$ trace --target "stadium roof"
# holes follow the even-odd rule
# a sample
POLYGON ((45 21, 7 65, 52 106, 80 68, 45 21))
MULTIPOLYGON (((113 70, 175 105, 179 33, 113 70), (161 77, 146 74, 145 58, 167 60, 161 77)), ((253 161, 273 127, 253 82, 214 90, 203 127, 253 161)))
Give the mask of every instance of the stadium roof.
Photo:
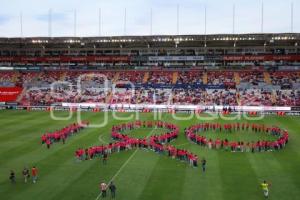
POLYGON ((267 33, 263 34, 227 34, 205 35, 164 35, 142 36, 128 36, 94 37, 37 37, 15 38, 0 38, 0 46, 15 45, 27 45, 38 46, 43 45, 47 47, 67 47, 65 46, 74 47, 81 46, 98 48, 105 47, 138 47, 163 47, 174 46, 174 44, 181 46, 205 46, 203 45, 212 46, 229 46, 236 45, 243 46, 270 45, 297 46, 300 41, 300 33, 267 33))
POLYGON ((0 38, 1 43, 8 42, 6 43, 20 42, 21 39, 23 42, 34 43, 62 42, 66 43, 95 42, 129 42, 152 41, 162 42, 175 41, 183 41, 206 40, 236 40, 234 41, 245 40, 300 40, 300 33, 267 33, 261 34, 252 33, 250 34, 220 34, 198 35, 162 35, 140 36, 115 36, 93 37, 22 37, 24 38, 16 37, 4 37, 0 38))

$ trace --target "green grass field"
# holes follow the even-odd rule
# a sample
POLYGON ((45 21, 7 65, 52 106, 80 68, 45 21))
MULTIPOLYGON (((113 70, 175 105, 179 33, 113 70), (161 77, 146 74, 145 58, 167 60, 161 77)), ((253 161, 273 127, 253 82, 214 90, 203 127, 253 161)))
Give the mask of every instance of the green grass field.
MULTIPOLYGON (((114 154, 110 156, 107 165, 103 165, 99 159, 81 162, 75 162, 74 151, 79 147, 83 148, 110 142, 110 132, 112 125, 120 123, 118 120, 114 120, 111 113, 109 113, 107 126, 100 128, 88 128, 83 130, 79 134, 68 139, 65 145, 58 143, 52 146, 50 150, 40 144, 40 137, 46 131, 52 131, 61 128, 77 120, 75 115, 69 121, 56 121, 51 119, 49 113, 34 111, 30 112, 24 111, 0 111, 0 200, 41 199, 45 200, 49 199, 96 200, 99 194, 99 181, 110 181, 114 176, 114 181, 117 187, 117 199, 122 200, 194 200, 198 199, 213 200, 258 200, 264 198, 259 184, 265 179, 272 183, 270 190, 270 200, 296 200, 300 198, 300 117, 285 117, 269 116, 258 122, 270 125, 277 125, 290 131, 290 141, 284 150, 278 152, 250 153, 233 153, 220 150, 210 150, 188 142, 183 133, 183 129, 190 125, 203 122, 195 118, 183 121, 174 120, 170 114, 163 114, 162 120, 175 123, 181 127, 180 137, 170 144, 187 149, 197 154, 201 160, 204 156, 207 161, 207 172, 203 174, 200 168, 193 168, 184 163, 165 156, 158 155, 150 151, 134 150, 114 154), (39 169, 39 179, 37 184, 28 183, 24 185, 21 172, 24 166, 30 167, 34 165, 39 169), (13 186, 8 178, 11 169, 15 170, 17 177, 17 183, 13 186)), ((83 118, 94 124, 99 123, 104 119, 104 113, 83 113, 83 118)), ((140 129, 128 134, 135 137, 148 135, 152 130, 140 129)), ((250 136, 246 134, 236 134, 231 137, 241 140, 253 139, 260 136, 250 136)), ((153 114, 149 113, 140 115, 140 120, 153 120, 153 114)), ((57 116, 68 116, 66 112, 57 112, 57 116)), ((119 113, 118 116, 128 116, 130 113, 119 113)), ((128 119, 121 122, 133 121, 128 119)), ((158 130, 153 133, 162 133, 158 130)), ((217 121, 224 123, 223 119, 217 121)))

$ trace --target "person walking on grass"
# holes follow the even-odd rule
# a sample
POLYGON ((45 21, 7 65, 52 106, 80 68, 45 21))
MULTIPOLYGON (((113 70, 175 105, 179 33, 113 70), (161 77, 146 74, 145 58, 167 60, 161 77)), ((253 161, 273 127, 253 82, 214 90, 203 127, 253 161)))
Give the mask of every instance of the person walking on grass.
POLYGON ((24 167, 23 171, 22 172, 23 177, 24 179, 24 183, 28 183, 27 182, 30 176, 28 168, 24 167))
POLYGON ((107 152, 104 152, 103 156, 103 160, 102 161, 105 166, 107 163, 108 156, 107 152))
POLYGON ((269 187, 271 184, 266 182, 265 179, 262 184, 261 182, 261 185, 263 192, 265 198, 267 199, 269 196, 269 187))
POLYGON ((201 161, 202 171, 205 172, 206 170, 206 160, 204 157, 201 161))
POLYGON ((111 182, 109 185, 109 188, 112 200, 113 199, 115 199, 116 193, 116 187, 112 181, 111 182))
POLYGON ((38 170, 34 165, 31 170, 31 172, 33 183, 36 183, 38 176, 38 170))
POLYGON ((12 170, 11 169, 9 178, 12 184, 15 184, 16 182, 15 172, 12 170))
POLYGON ((100 185, 101 194, 102 198, 106 198, 107 194, 106 195, 107 185, 105 182, 102 182, 100 185))

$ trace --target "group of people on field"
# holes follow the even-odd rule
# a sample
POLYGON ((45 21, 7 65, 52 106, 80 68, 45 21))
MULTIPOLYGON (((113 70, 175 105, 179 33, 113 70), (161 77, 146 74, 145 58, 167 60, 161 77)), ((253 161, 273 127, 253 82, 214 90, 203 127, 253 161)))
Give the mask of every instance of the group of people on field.
POLYGON ((188 139, 193 142, 199 145, 208 147, 210 149, 221 149, 230 150, 234 152, 236 151, 247 152, 257 152, 283 149, 288 142, 289 138, 288 132, 277 127, 268 127, 263 124, 254 124, 244 123, 226 124, 222 125, 218 123, 204 123, 202 124, 197 124, 185 129, 185 134, 188 139), (227 139, 215 139, 217 140, 209 139, 202 135, 197 135, 200 133, 210 131, 219 132, 222 134, 229 134, 233 132, 244 131, 250 131, 257 133, 265 133, 277 137, 277 140, 272 141, 262 140, 249 142, 237 141, 230 141, 227 139))
POLYGON ((117 125, 112 127, 112 134, 111 132, 112 139, 116 141, 107 145, 96 146, 85 149, 79 149, 75 152, 75 156, 80 160, 88 159, 92 159, 95 157, 103 157, 113 153, 131 149, 136 148, 151 150, 159 154, 164 154, 182 161, 184 161, 195 167, 198 165, 198 156, 188 151, 183 149, 179 149, 171 145, 166 144, 178 137, 179 129, 176 125, 170 123, 159 121, 138 121, 129 123, 117 125), (137 139, 139 138, 132 138, 122 132, 135 129, 137 128, 159 128, 166 129, 167 133, 159 135, 153 135, 148 137, 137 139))
POLYGON ((42 144, 46 144, 48 149, 49 149, 52 144, 56 142, 58 142, 62 141, 64 145, 66 140, 66 139, 72 135, 78 132, 85 127, 88 126, 89 122, 85 121, 81 122, 83 123, 77 124, 79 123, 74 123, 67 126, 59 130, 52 132, 50 132, 43 134, 41 138, 42 144))
POLYGON ((110 195, 112 199, 115 199, 116 197, 116 192, 117 188, 113 182, 112 180, 108 185, 104 182, 101 182, 99 186, 100 191, 102 192, 100 193, 102 198, 106 198, 107 196, 107 190, 111 191, 110 192, 110 195))
MULTIPOLYGON (((32 179, 32 182, 35 183, 37 182, 38 174, 38 170, 34 165, 31 169, 31 173, 27 167, 24 167, 24 168, 21 173, 23 177, 24 181, 24 183, 27 183, 30 178, 31 175, 32 179)), ((13 185, 14 184, 16 183, 16 174, 14 170, 11 170, 9 175, 9 179, 13 185)))
MULTIPOLYGON (((167 144, 178 137, 179 131, 179 127, 170 123, 159 121, 135 121, 137 122, 126 123, 115 126, 112 127, 111 138, 117 142, 106 145, 96 146, 85 149, 79 148, 75 153, 76 158, 79 160, 85 160, 92 159, 96 157, 102 157, 104 165, 106 164, 108 156, 113 153, 138 148, 147 150, 151 150, 159 154, 163 154, 175 159, 186 162, 191 166, 198 167, 198 156, 184 149, 179 149, 174 146, 167 144), (152 135, 148 137, 140 138, 133 138, 128 136, 124 132, 136 129, 138 128, 144 128, 155 129, 160 128, 166 130, 166 133, 159 135, 152 135)), ((234 151, 253 151, 251 152, 259 151, 278 150, 284 147, 288 142, 289 137, 288 132, 277 127, 268 127, 262 124, 237 123, 233 124, 226 124, 222 125, 218 123, 205 123, 194 125, 184 130, 187 138, 191 141, 203 146, 207 146, 208 148, 223 149, 234 151), (279 138, 275 141, 242 142, 229 141, 226 139, 223 140, 219 139, 213 140, 197 134, 198 133, 210 131, 221 132, 225 134, 229 134, 236 131, 249 131, 269 134, 279 138)), ((86 121, 80 124, 74 123, 60 130, 51 133, 47 133, 42 136, 42 143, 47 145, 48 149, 52 143, 62 141, 65 143, 66 138, 76 133, 88 125, 90 123, 86 121)), ((109 183, 101 182, 99 185, 100 192, 99 197, 106 198, 109 194, 112 199, 116 199, 116 192, 117 188, 111 180, 109 183)), ((21 173, 25 184, 32 178, 32 183, 36 183, 38 178, 38 170, 34 165, 30 170, 25 166, 21 173)), ((269 187, 271 184, 264 181, 260 184, 265 198, 269 198, 269 187)), ((14 170, 11 170, 9 174, 9 179, 12 184, 16 184, 16 174, 14 170)), ((204 157, 200 162, 203 173, 206 171, 206 165, 207 161, 204 157)))

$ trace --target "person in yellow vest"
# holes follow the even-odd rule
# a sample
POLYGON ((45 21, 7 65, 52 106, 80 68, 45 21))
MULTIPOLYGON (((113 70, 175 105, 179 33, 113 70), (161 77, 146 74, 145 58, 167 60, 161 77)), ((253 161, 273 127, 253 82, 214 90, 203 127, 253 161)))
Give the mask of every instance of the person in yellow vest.
POLYGON ((265 198, 268 198, 269 196, 269 186, 271 185, 264 180, 262 184, 261 182, 261 185, 265 198))

